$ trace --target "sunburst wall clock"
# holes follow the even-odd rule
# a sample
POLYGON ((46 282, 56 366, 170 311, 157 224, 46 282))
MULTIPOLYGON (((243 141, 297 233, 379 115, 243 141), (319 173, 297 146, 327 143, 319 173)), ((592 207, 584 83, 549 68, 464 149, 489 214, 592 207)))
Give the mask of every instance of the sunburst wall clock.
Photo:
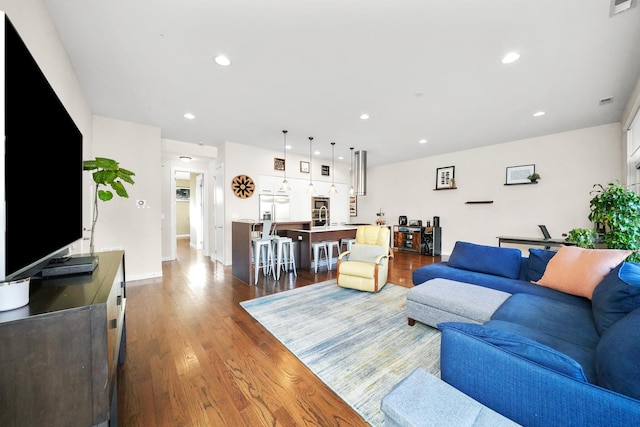
POLYGON ((253 179, 246 175, 239 175, 234 177, 231 184, 231 188, 236 196, 243 199, 250 197, 253 193, 255 189, 255 185, 253 179))

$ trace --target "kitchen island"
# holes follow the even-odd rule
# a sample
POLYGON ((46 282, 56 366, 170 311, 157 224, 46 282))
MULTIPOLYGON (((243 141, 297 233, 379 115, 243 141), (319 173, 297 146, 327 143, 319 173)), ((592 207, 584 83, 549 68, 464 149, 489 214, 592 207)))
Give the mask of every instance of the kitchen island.
MULTIPOLYGON (((355 238, 357 227, 352 225, 340 225, 338 226, 330 226, 312 227, 309 229, 293 229, 287 231, 287 236, 298 242, 299 254, 299 268, 312 269, 312 243, 327 240, 334 240, 339 242, 344 238, 355 238)), ((333 259, 337 259, 336 255, 333 259)))
MULTIPOLYGON (((239 279, 250 284, 254 283, 253 279, 251 239, 254 233, 258 233, 262 231, 262 222, 257 222, 253 220, 240 220, 232 222, 232 274, 239 279)), ((281 236, 287 236, 291 237, 289 233, 292 229, 299 230, 311 230, 311 221, 290 221, 288 222, 275 222, 276 228, 276 233, 281 236)))

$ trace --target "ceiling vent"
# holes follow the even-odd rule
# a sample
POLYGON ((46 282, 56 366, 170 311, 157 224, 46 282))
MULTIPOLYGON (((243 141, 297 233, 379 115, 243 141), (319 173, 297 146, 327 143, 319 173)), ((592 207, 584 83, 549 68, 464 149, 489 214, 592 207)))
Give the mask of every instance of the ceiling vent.
POLYGON ((611 3, 610 16, 623 12, 631 8, 633 5, 634 0, 611 0, 611 3))
POLYGON ((613 97, 607 97, 599 100, 599 105, 603 105, 612 103, 613 101, 613 97))

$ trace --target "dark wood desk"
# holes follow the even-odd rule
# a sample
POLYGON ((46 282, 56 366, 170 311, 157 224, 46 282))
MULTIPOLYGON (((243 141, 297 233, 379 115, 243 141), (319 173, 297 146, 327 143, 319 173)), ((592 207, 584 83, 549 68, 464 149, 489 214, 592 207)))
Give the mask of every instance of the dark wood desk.
POLYGON ((546 249, 550 249, 552 247, 558 247, 563 245, 570 246, 575 245, 574 243, 565 241, 564 239, 546 239, 542 238, 522 237, 502 236, 498 236, 499 244, 499 248, 504 243, 508 243, 525 245, 542 246, 546 249))

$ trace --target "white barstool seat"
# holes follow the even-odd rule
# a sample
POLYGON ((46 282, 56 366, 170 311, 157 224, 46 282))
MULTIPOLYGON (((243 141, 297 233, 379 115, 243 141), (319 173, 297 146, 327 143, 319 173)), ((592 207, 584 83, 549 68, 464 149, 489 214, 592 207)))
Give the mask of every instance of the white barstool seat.
POLYGON ((350 251, 351 249, 352 244, 354 244, 356 240, 354 239, 356 238, 342 238, 340 241, 340 252, 346 251, 350 251))
POLYGON ((317 273, 321 258, 321 252, 324 252, 324 257, 327 258, 328 254, 327 250, 327 246, 325 242, 313 242, 312 245, 313 259, 315 266, 315 273, 317 273))
POLYGON ((339 254, 340 250, 340 242, 336 240, 329 240, 322 242, 326 244, 327 262, 327 266, 328 270, 332 270, 332 264, 334 249, 335 248, 338 253, 338 255, 336 255, 336 259, 339 254))
POLYGON ((293 252, 293 242, 290 237, 278 236, 274 236, 273 240, 273 248, 275 257, 276 279, 279 281, 281 270, 289 271, 289 267, 293 269, 295 275, 297 276, 295 265, 295 258, 293 252))

